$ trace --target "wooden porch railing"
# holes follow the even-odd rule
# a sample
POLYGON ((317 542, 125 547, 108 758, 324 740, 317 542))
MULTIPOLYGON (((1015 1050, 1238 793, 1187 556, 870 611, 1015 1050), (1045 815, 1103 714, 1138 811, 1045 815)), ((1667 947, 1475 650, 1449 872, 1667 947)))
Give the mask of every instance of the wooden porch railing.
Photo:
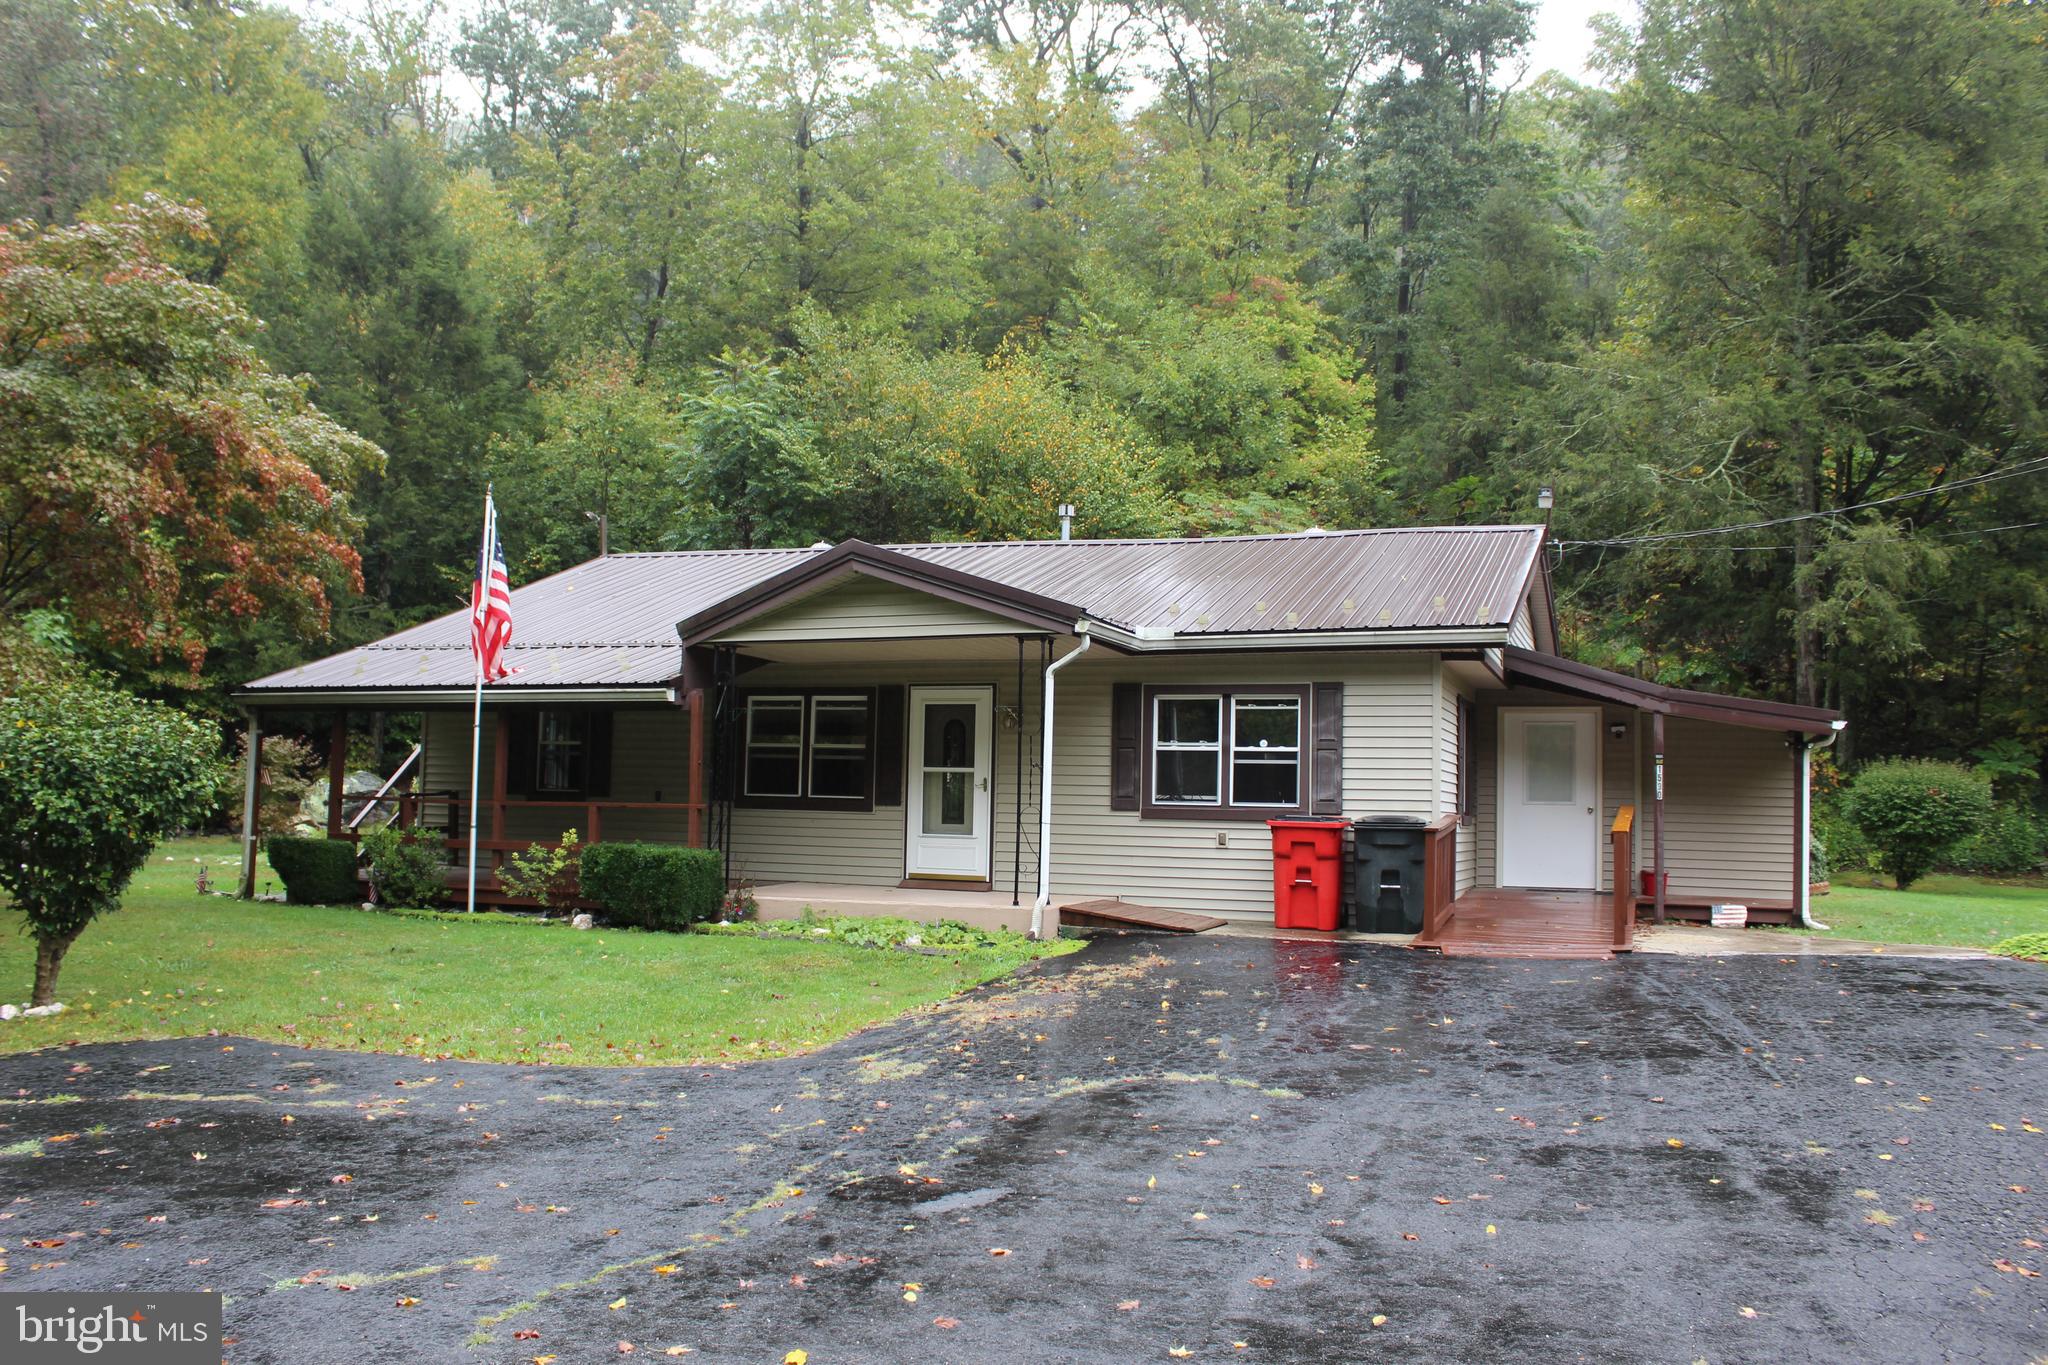
POLYGON ((1612 948, 1618 952, 1632 950, 1636 895, 1632 850, 1634 805, 1621 805, 1610 828, 1612 863, 1612 948))
POLYGON ((1451 813, 1424 828, 1423 835, 1423 926, 1414 946, 1426 947, 1439 946, 1454 914, 1457 871, 1457 833, 1461 817, 1451 813))
MULTIPOLYGON (((672 812, 684 814, 688 841, 693 847, 702 845, 707 807, 706 803, 603 800, 504 800, 485 798, 479 802, 479 873, 494 880, 506 856, 535 846, 558 847, 560 840, 508 837, 505 832, 506 817, 514 812, 575 812, 563 823, 577 830, 579 842, 586 845, 603 841, 603 820, 607 812, 672 812)), ((445 814, 443 846, 465 859, 469 846, 466 813, 471 801, 465 796, 410 792, 371 798, 368 806, 397 803, 399 828, 418 829, 429 806, 445 814)), ((352 827, 339 837, 360 839, 359 833, 352 827)))

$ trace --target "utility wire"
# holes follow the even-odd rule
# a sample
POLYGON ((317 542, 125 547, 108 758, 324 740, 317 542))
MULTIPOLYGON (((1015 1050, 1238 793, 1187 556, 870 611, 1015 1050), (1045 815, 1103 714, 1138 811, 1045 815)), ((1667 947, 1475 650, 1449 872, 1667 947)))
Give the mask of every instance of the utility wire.
POLYGON ((1854 512, 2018 477, 2048 468, 2048 457, 2040 457, 2004 470, 1997 470, 1949 481, 1926 488, 1838 508, 1710 528, 1662 533, 1641 536, 1586 540, 1559 540, 1552 542, 1559 550, 1590 547, 1607 548, 1662 543, 1776 527, 1810 520, 1831 518, 1854 512))
MULTIPOLYGON (((2006 532, 2048 527, 2048 519, 1961 531, 1915 536, 1914 541, 1957 539, 1971 539, 2006 532)), ((1799 546, 1788 544, 1772 544, 1721 546, 1716 548, 1730 552, 1759 552, 1796 550, 1799 546)), ((1835 542, 1834 548, 1859 542, 1835 542)))

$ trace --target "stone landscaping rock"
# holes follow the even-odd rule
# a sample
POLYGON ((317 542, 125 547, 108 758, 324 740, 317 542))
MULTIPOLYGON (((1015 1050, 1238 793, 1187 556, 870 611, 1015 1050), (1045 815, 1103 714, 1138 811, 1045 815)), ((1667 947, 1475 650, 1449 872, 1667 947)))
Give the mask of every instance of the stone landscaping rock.
POLYGON ((587 913, 577 913, 570 921, 572 928, 580 930, 587 930, 594 927, 592 916, 587 913))

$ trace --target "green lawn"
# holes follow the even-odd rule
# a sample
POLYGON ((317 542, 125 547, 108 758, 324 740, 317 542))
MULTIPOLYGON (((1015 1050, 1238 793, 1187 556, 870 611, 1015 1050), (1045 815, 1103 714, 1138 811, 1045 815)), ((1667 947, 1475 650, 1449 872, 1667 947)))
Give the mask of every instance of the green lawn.
POLYGON ((2048 884, 2038 880, 1999 881, 1961 876, 1939 875, 1927 877, 1901 893, 1884 881, 1860 878, 1848 884, 1837 880, 1830 893, 1813 901, 1813 917, 1830 926, 1829 937, 1890 942, 1987 947, 2000 940, 2020 934, 2048 932, 2048 884))
MULTIPOLYGON (((70 1006, 61 1016, 0 1023, 0 1051, 20 1051, 59 1043, 202 1035, 213 1031, 309 1045, 491 1061, 660 1064, 773 1056, 813 1047, 1008 972, 1036 954, 1070 950, 1074 943, 1028 944, 942 955, 768 938, 573 929, 505 915, 395 914, 235 901, 194 891, 195 858, 205 858, 217 886, 233 887, 237 846, 229 839, 202 839, 165 844, 135 881, 121 911, 90 926, 64 962, 58 996, 70 1006)), ((0 1000, 26 1001, 32 976, 32 939, 10 931, 0 935, 0 1000)), ((6 930, 20 931, 20 917, 0 907, 6 930)))

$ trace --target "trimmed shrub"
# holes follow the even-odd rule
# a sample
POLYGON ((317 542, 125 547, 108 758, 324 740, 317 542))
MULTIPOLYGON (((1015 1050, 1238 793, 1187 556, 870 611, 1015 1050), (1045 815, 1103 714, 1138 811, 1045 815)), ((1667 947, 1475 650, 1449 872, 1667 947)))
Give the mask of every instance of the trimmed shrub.
POLYGON ((1983 774, 1957 764, 1930 760, 1891 759, 1869 765, 1858 774, 1847 790, 1846 811, 1875 851, 1879 866, 1902 891, 1939 864, 1956 846, 1985 826, 1993 812, 1991 784, 1983 774))
POLYGON ((2044 843, 2048 843, 2041 822, 2018 804, 1999 805, 1980 830, 1957 846, 1948 861, 1957 869, 1980 874, 2013 876, 2033 873, 2043 865, 2044 843))
POLYGON ((284 886, 287 901, 294 904, 341 904, 357 902, 362 892, 357 878, 357 848, 352 841, 314 837, 273 837, 266 843, 269 860, 284 886))
POLYGON ((722 859, 718 851, 678 845, 624 842, 591 844, 580 857, 581 896, 598 904, 614 923, 659 930, 676 930, 717 917, 726 891, 722 859))
POLYGON ((361 840, 362 853, 369 866, 369 878, 379 903, 397 907, 424 908, 438 904, 447 894, 442 842, 439 837, 386 827, 364 831, 361 840))

